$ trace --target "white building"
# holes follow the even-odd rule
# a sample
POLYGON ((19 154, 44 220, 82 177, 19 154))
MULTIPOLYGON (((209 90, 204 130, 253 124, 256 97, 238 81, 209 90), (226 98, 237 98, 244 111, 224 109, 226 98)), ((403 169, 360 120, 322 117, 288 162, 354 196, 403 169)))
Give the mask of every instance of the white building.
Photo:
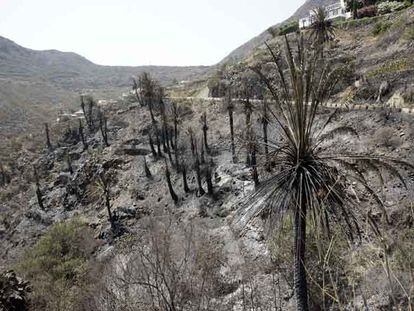
MULTIPOLYGON (((331 5, 324 7, 326 14, 327 19, 330 20, 338 18, 343 18, 348 19, 352 17, 352 16, 351 12, 346 12, 346 7, 345 0, 340 0, 340 1, 331 5)), ((303 29, 308 27, 311 26, 315 19, 315 11, 311 10, 308 17, 302 18, 299 21, 299 28, 303 29)))

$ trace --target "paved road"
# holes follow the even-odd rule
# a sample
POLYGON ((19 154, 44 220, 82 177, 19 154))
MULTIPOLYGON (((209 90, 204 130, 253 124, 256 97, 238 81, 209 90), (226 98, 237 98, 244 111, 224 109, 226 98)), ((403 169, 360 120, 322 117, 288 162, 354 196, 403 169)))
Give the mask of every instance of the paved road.
MULTIPOLYGON (((321 106, 332 108, 337 108, 347 110, 380 110, 384 108, 384 107, 380 105, 360 104, 359 105, 355 104, 347 104, 327 103, 321 106)), ((222 102, 224 98, 202 97, 171 97, 168 99, 175 100, 190 100, 188 101, 197 100, 215 102, 222 102)), ((408 114, 414 114, 414 108, 398 107, 386 107, 391 109, 394 111, 400 112, 408 114)), ((263 100, 254 99, 249 100, 253 103, 261 103, 263 100)), ((268 103, 275 103, 275 100, 269 100, 268 103)), ((234 101, 241 101, 235 98, 234 101)))

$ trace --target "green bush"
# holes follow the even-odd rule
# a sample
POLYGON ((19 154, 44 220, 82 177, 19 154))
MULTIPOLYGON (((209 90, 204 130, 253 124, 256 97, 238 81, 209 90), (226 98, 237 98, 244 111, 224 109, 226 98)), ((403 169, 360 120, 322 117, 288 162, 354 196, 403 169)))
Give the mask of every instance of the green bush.
POLYGON ((299 24, 297 21, 293 21, 280 27, 279 30, 278 34, 281 35, 285 35, 291 33, 293 33, 299 30, 299 24))
POLYGON ((32 299, 34 305, 33 309, 52 310, 73 310, 87 282, 88 263, 92 253, 96 245, 91 231, 85 224, 78 220, 70 220, 72 221, 55 224, 25 255, 22 261, 16 268, 32 283, 33 292, 32 299))
POLYGON ((376 23, 372 31, 372 33, 374 36, 378 36, 378 35, 383 33, 387 31, 391 26, 392 24, 390 22, 380 21, 376 23))

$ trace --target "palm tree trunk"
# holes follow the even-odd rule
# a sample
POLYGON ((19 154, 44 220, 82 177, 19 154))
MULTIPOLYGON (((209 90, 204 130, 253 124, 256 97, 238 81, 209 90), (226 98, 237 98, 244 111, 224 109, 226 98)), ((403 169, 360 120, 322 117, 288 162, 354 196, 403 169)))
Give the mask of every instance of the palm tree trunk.
POLYGON ((295 241, 294 276, 294 286, 297 305, 296 310, 301 311, 308 311, 308 296, 305 265, 305 257, 306 235, 306 203, 302 201, 300 208, 295 213, 295 221, 294 225, 295 241))
POLYGON ((230 110, 229 108, 229 119, 230 125, 231 143, 231 147, 233 163, 236 163, 235 143, 234 142, 234 125, 233 114, 233 110, 230 110))
POLYGON ((264 121, 263 124, 263 129, 264 145, 265 151, 266 167, 267 171, 270 171, 271 166, 270 161, 269 155, 268 140, 268 132, 267 128, 268 124, 267 121, 264 121))

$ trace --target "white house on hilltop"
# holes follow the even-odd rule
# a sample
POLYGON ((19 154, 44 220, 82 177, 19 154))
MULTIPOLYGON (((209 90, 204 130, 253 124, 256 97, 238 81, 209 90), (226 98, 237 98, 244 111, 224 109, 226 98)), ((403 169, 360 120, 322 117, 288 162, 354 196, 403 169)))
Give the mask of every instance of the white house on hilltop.
MULTIPOLYGON (((346 12, 346 7, 345 0, 340 0, 340 1, 331 5, 324 7, 326 14, 327 19, 330 20, 338 18, 343 18, 348 19, 352 17, 352 16, 351 12, 346 12)), ((308 17, 302 18, 299 21, 299 28, 303 29, 308 27, 311 26, 314 21, 315 17, 315 13, 314 10, 311 10, 308 17)))

